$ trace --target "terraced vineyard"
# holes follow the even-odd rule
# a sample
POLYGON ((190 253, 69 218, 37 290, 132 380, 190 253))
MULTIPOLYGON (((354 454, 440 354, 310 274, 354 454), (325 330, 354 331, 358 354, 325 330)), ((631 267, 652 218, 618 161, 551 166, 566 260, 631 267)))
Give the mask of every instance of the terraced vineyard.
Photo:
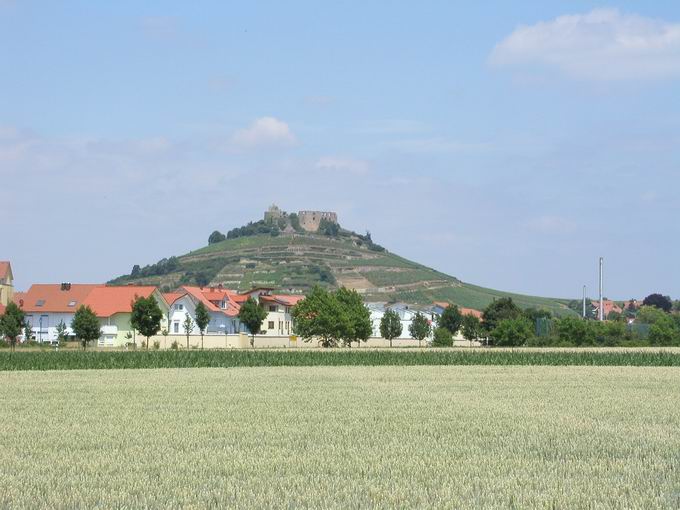
POLYGON ((366 244, 359 235, 342 230, 337 237, 306 233, 282 234, 274 237, 267 234, 225 240, 175 258, 168 271, 158 270, 156 274, 122 276, 110 282, 115 284, 138 283, 157 285, 168 290, 183 284, 223 285, 228 288, 244 290, 259 285, 270 286, 292 292, 304 292, 316 284, 332 287, 343 286, 356 289, 365 295, 367 301, 402 301, 415 304, 430 304, 434 301, 449 301, 465 307, 482 309, 495 298, 510 296, 521 306, 546 308, 559 315, 573 314, 567 307, 567 300, 535 297, 502 292, 465 283, 454 277, 366 244))

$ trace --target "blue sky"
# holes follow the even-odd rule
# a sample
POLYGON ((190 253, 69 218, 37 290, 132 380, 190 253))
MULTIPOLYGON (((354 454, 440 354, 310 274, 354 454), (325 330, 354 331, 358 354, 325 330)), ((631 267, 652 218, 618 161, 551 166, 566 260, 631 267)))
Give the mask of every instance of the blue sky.
POLYGON ((678 250, 680 169, 680 5, 675 2, 436 2, 253 2, 230 6, 225 2, 44 2, 0 0, 0 223, 3 232, 0 257, 11 259, 20 289, 35 282, 102 281, 158 259, 202 246, 213 229, 226 230, 257 218, 272 201, 287 209, 336 209, 344 227, 371 231, 375 240, 400 254, 479 285, 541 295, 579 297, 582 284, 596 289, 598 256, 606 257, 606 295, 616 298, 642 297, 656 291, 680 297, 680 280, 674 277, 678 250))

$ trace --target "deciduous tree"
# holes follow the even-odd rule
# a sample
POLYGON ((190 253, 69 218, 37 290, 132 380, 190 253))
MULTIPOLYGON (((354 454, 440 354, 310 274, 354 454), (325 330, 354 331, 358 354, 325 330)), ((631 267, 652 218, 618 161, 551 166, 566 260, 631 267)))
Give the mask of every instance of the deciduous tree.
POLYGON ((81 305, 76 311, 72 320, 71 327, 75 335, 80 341, 84 350, 89 342, 96 340, 101 336, 101 327, 98 319, 93 311, 89 306, 81 305))
POLYGON ((439 318, 437 323, 439 327, 442 327, 448 330, 452 336, 457 334, 462 324, 463 317, 457 305, 450 304, 443 312, 439 318))
POLYGON ((494 329, 491 333, 491 337, 496 345, 503 346, 522 346, 534 336, 534 327, 530 321, 524 317, 519 317, 512 319, 504 319, 499 321, 494 329))
POLYGON ((419 346, 422 346, 422 341, 430 335, 432 330, 432 327, 430 322, 424 314, 417 312, 414 317, 409 327, 409 332, 412 338, 419 340, 419 346))
POLYGON ((673 306, 671 299, 658 293, 654 293, 646 297, 643 302, 643 306, 654 306, 666 312, 670 312, 673 306))
POLYGON ((226 235, 223 234, 217 230, 214 230, 209 237, 208 241, 209 245, 210 245, 223 241, 227 239, 226 235))
POLYGON ((479 339, 482 333, 482 329, 481 322, 479 318, 475 316, 470 314, 466 314, 463 318, 462 325, 462 334, 465 339, 469 341, 473 341, 479 339))
POLYGON ((20 335, 21 335, 24 324, 25 314, 15 303, 11 302, 7 306, 4 313, 0 318, 0 335, 4 335, 8 340, 13 351, 20 335))
POLYGON ((195 324, 193 320, 190 315, 186 314, 185 318, 182 324, 182 326, 186 336, 186 343, 187 341, 186 347, 188 351, 190 347, 189 342, 190 335, 194 328, 195 324))
POLYGON ((453 344, 453 337, 451 333, 447 328, 443 327, 437 327, 434 331, 432 345, 436 347, 451 347, 453 344))
POLYGON ((351 322, 346 310, 341 305, 335 295, 316 285, 310 293, 293 308, 293 314, 295 332, 308 342, 317 338, 322 347, 336 347, 351 326, 351 322))
POLYGON ((139 297, 133 302, 130 322, 133 328, 140 332, 146 339, 146 348, 148 351, 149 345, 149 338, 157 334, 161 328, 161 323, 163 316, 162 310, 153 295, 146 297, 139 297))
POLYGON ((392 340, 400 336, 403 330, 399 314, 395 311, 391 309, 387 309, 380 321, 380 332, 381 336, 390 342, 390 347, 392 347, 392 340))
POLYGON ((359 346, 361 342, 366 342, 372 333, 372 326, 370 318, 370 313, 359 294, 354 290, 349 290, 343 287, 334 292, 334 298, 337 300, 347 317, 346 327, 342 334, 342 339, 347 346, 351 346, 352 342, 356 341, 359 346))
POLYGON ((250 345, 254 348, 254 336, 260 332, 263 322, 267 316, 267 312, 260 306, 254 298, 250 297, 241 305, 238 316, 240 321, 248 330, 251 336, 250 345))
POLYGON ((195 320, 196 324, 199 329, 201 337, 201 349, 203 349, 204 338, 204 334, 208 325, 210 321, 210 316, 208 311, 203 302, 199 302, 195 309, 195 320))
POLYGON ((67 330, 67 326, 62 319, 56 327, 57 336, 57 340, 60 344, 64 342, 65 342, 67 335, 66 336, 67 330))
POLYGON ((518 318, 522 315, 522 311, 513 301, 511 297, 497 299, 489 304, 483 313, 483 326, 486 331, 489 332, 493 331, 501 320, 518 318))

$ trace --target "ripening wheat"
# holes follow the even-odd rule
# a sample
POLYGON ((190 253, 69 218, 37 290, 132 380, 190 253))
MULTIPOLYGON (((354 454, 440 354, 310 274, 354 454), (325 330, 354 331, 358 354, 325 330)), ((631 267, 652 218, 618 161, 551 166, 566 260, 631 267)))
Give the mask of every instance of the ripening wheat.
POLYGON ((334 367, 64 371, 0 373, 0 508, 222 508, 226 507, 395 508, 529 508, 664 508, 680 506, 680 370, 674 368, 554 367, 334 367))

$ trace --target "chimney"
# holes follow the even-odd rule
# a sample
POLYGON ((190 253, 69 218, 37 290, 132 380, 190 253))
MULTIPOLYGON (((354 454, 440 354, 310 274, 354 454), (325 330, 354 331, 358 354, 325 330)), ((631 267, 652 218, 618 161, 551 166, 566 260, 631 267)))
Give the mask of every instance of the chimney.
POLYGON ((69 291, 71 288, 71 283, 67 282, 62 282, 60 288, 61 291, 69 291))

